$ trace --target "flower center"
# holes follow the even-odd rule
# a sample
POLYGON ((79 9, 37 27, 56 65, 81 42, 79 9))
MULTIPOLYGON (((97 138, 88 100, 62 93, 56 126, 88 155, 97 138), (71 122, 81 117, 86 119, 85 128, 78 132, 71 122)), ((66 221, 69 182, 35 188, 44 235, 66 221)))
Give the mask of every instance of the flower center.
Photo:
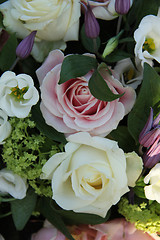
POLYGON ((133 68, 131 68, 122 75, 124 75, 124 79, 125 81, 126 82, 134 78, 135 76, 135 72, 133 68))
POLYGON ((153 53, 155 50, 155 46, 154 39, 150 38, 146 38, 145 42, 144 43, 142 48, 144 52, 145 50, 148 51, 149 53, 153 53))
POLYGON ((24 100, 24 98, 23 97, 26 92, 27 92, 28 88, 29 87, 24 87, 21 89, 18 88, 18 84, 17 86, 10 89, 11 91, 10 95, 14 96, 16 100, 21 101, 19 100, 24 100))
POLYGON ((85 178, 86 183, 87 183, 92 187, 96 189, 101 189, 102 187, 102 179, 100 174, 95 174, 89 177, 90 178, 85 178))

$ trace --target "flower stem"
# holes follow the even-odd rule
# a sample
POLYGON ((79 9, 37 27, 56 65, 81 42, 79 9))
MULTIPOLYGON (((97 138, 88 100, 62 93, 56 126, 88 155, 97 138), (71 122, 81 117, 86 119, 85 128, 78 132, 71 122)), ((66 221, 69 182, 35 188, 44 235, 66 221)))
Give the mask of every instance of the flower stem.
POLYGON ((6 217, 12 214, 13 213, 9 212, 8 213, 0 215, 0 218, 6 217))
POLYGON ((118 19, 117 27, 116 34, 117 35, 119 33, 121 25, 122 19, 122 15, 120 15, 118 19))
POLYGON ((10 68, 10 72, 11 71, 13 70, 20 59, 18 56, 10 68))

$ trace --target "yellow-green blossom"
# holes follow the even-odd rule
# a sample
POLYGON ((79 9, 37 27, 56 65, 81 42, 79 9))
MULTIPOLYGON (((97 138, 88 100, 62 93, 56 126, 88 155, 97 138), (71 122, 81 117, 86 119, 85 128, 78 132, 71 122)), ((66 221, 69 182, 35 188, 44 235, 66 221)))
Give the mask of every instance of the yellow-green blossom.
POLYGON ((24 119, 12 118, 10 119, 10 123, 12 127, 12 132, 10 136, 6 141, 3 147, 3 151, 2 156, 3 160, 6 164, 7 168, 11 170, 15 173, 24 178, 28 179, 29 184, 34 188, 36 193, 40 195, 51 196, 52 193, 49 180, 47 181, 41 180, 39 177, 41 173, 41 169, 48 159, 52 153, 52 156, 59 151, 58 146, 54 142, 38 131, 39 130, 35 127, 35 123, 28 117, 24 119))
POLYGON ((118 205, 119 209, 119 213, 123 215, 126 219, 128 221, 132 223, 134 223, 136 228, 145 232, 154 233, 160 232, 160 204, 159 204, 155 201, 150 204, 144 201, 139 204, 133 204, 135 205, 129 204, 129 202, 126 198, 122 198, 118 205))

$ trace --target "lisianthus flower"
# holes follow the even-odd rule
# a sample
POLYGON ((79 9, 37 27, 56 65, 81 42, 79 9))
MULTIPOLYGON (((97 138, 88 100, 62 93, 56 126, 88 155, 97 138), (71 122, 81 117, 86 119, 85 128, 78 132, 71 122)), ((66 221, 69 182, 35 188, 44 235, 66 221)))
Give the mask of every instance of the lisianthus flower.
POLYGON ((141 61, 143 66, 144 61, 145 62, 146 62, 152 66, 153 64, 153 60, 155 60, 160 63, 160 40, 159 42, 160 34, 159 26, 160 22, 160 18, 159 16, 147 15, 141 21, 138 28, 134 33, 134 38, 136 42, 135 49, 135 54, 141 61))
POLYGON ((37 233, 33 233, 31 237, 31 240, 65 240, 66 238, 63 234, 54 227, 51 223, 46 220, 45 220, 43 228, 40 229, 37 233))
POLYGON ((0 193, 5 194, 9 194, 15 198, 18 199, 22 199, 26 196, 26 192, 28 187, 26 180, 27 179, 22 178, 16 174, 12 173, 14 172, 5 168, 1 170, 0 171, 0 193))
POLYGON ((10 135, 11 131, 11 126, 9 122, 8 121, 8 117, 6 113, 2 110, 0 108, 0 144, 1 144, 5 143, 3 141, 10 135))
POLYGON ((7 115, 11 117, 15 116, 19 118, 23 118, 27 117, 31 109, 31 107, 37 103, 39 99, 39 95, 37 90, 34 86, 34 84, 33 80, 29 75, 25 74, 20 74, 16 76, 17 75, 13 72, 11 71, 7 71, 2 74, 2 75, 0 79, 0 106, 7 115))
POLYGON ((72 134, 67 138, 68 142, 65 147, 65 152, 55 154, 45 164, 42 169, 43 173, 41 177, 45 179, 52 179, 52 184, 53 198, 59 206, 66 210, 73 210, 74 212, 89 213, 96 214, 105 217, 111 206, 116 204, 120 199, 122 195, 129 191, 128 184, 134 186, 137 179, 142 170, 142 160, 136 153, 125 156, 123 150, 118 147, 117 142, 104 138, 96 136, 92 137, 87 133, 83 132, 72 134), (133 164, 127 164, 127 161, 133 161, 133 164), (132 174, 130 174, 130 167, 133 169, 132 174))
POLYGON ((145 184, 149 184, 149 185, 144 187, 145 195, 147 199, 152 200, 156 200, 159 204, 160 202, 160 163, 157 163, 150 171, 148 175, 145 176, 144 180, 145 184))
POLYGON ((136 96, 134 89, 129 87, 124 88, 120 82, 108 73, 108 70, 104 68, 100 71, 100 73, 111 89, 115 94, 119 93, 120 94, 126 92, 122 97, 111 102, 106 102, 96 99, 91 93, 88 86, 88 82, 94 71, 91 71, 84 76, 69 80, 61 85, 58 84, 60 77, 61 66, 64 59, 64 54, 59 50, 53 50, 49 55, 45 62, 42 65, 36 72, 40 83, 41 97, 42 99, 40 107, 44 118, 47 124, 51 126, 57 130, 66 134, 66 135, 77 132, 84 131, 88 132, 93 135, 98 135, 105 136, 114 129, 116 128, 120 120, 130 111, 134 104, 136 96))
POLYGON ((122 60, 121 60, 117 62, 114 68, 114 72, 116 73, 116 78, 121 82, 124 87, 129 86, 135 89, 141 84, 143 77, 143 69, 140 63, 139 59, 136 59, 136 68, 133 64, 131 60, 132 59, 127 58, 122 60))
MULTIPOLYGON (((115 0, 100 0, 94 1, 88 0, 90 1, 86 0, 82 0, 82 2, 87 3, 85 4, 89 3, 96 18, 98 18, 104 20, 112 20, 119 16, 120 15, 116 12, 115 7, 115 0)), ((130 0, 130 7, 132 6, 133 0, 130 0)))

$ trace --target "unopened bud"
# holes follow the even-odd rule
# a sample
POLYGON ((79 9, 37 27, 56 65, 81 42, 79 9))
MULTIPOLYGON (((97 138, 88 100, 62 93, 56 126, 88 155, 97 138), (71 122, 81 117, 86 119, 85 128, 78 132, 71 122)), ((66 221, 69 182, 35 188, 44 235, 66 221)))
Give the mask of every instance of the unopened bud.
POLYGON ((160 161, 160 136, 158 136, 156 140, 153 144, 145 153, 143 157, 143 160, 145 168, 151 168, 160 161))
POLYGON ((118 14, 123 15, 127 14, 131 6, 131 0, 115 0, 115 10, 118 14))
POLYGON ((114 50, 118 45, 118 40, 122 33, 123 33, 123 29, 117 36, 110 38, 104 50, 102 55, 104 58, 112 52, 114 51, 114 50))
POLYGON ((118 43, 118 39, 116 37, 112 37, 108 42, 104 50, 102 55, 104 58, 108 55, 117 47, 118 43))
POLYGON ((93 39, 98 37, 100 32, 100 27, 98 22, 92 11, 92 10, 89 4, 86 6, 85 13, 85 33, 88 38, 92 38, 93 39))
POLYGON ((28 57, 30 54, 32 50, 34 42, 35 36, 37 32, 38 31, 34 31, 32 32, 25 38, 20 42, 16 49, 16 53, 17 57, 21 58, 19 59, 24 59, 28 57))

